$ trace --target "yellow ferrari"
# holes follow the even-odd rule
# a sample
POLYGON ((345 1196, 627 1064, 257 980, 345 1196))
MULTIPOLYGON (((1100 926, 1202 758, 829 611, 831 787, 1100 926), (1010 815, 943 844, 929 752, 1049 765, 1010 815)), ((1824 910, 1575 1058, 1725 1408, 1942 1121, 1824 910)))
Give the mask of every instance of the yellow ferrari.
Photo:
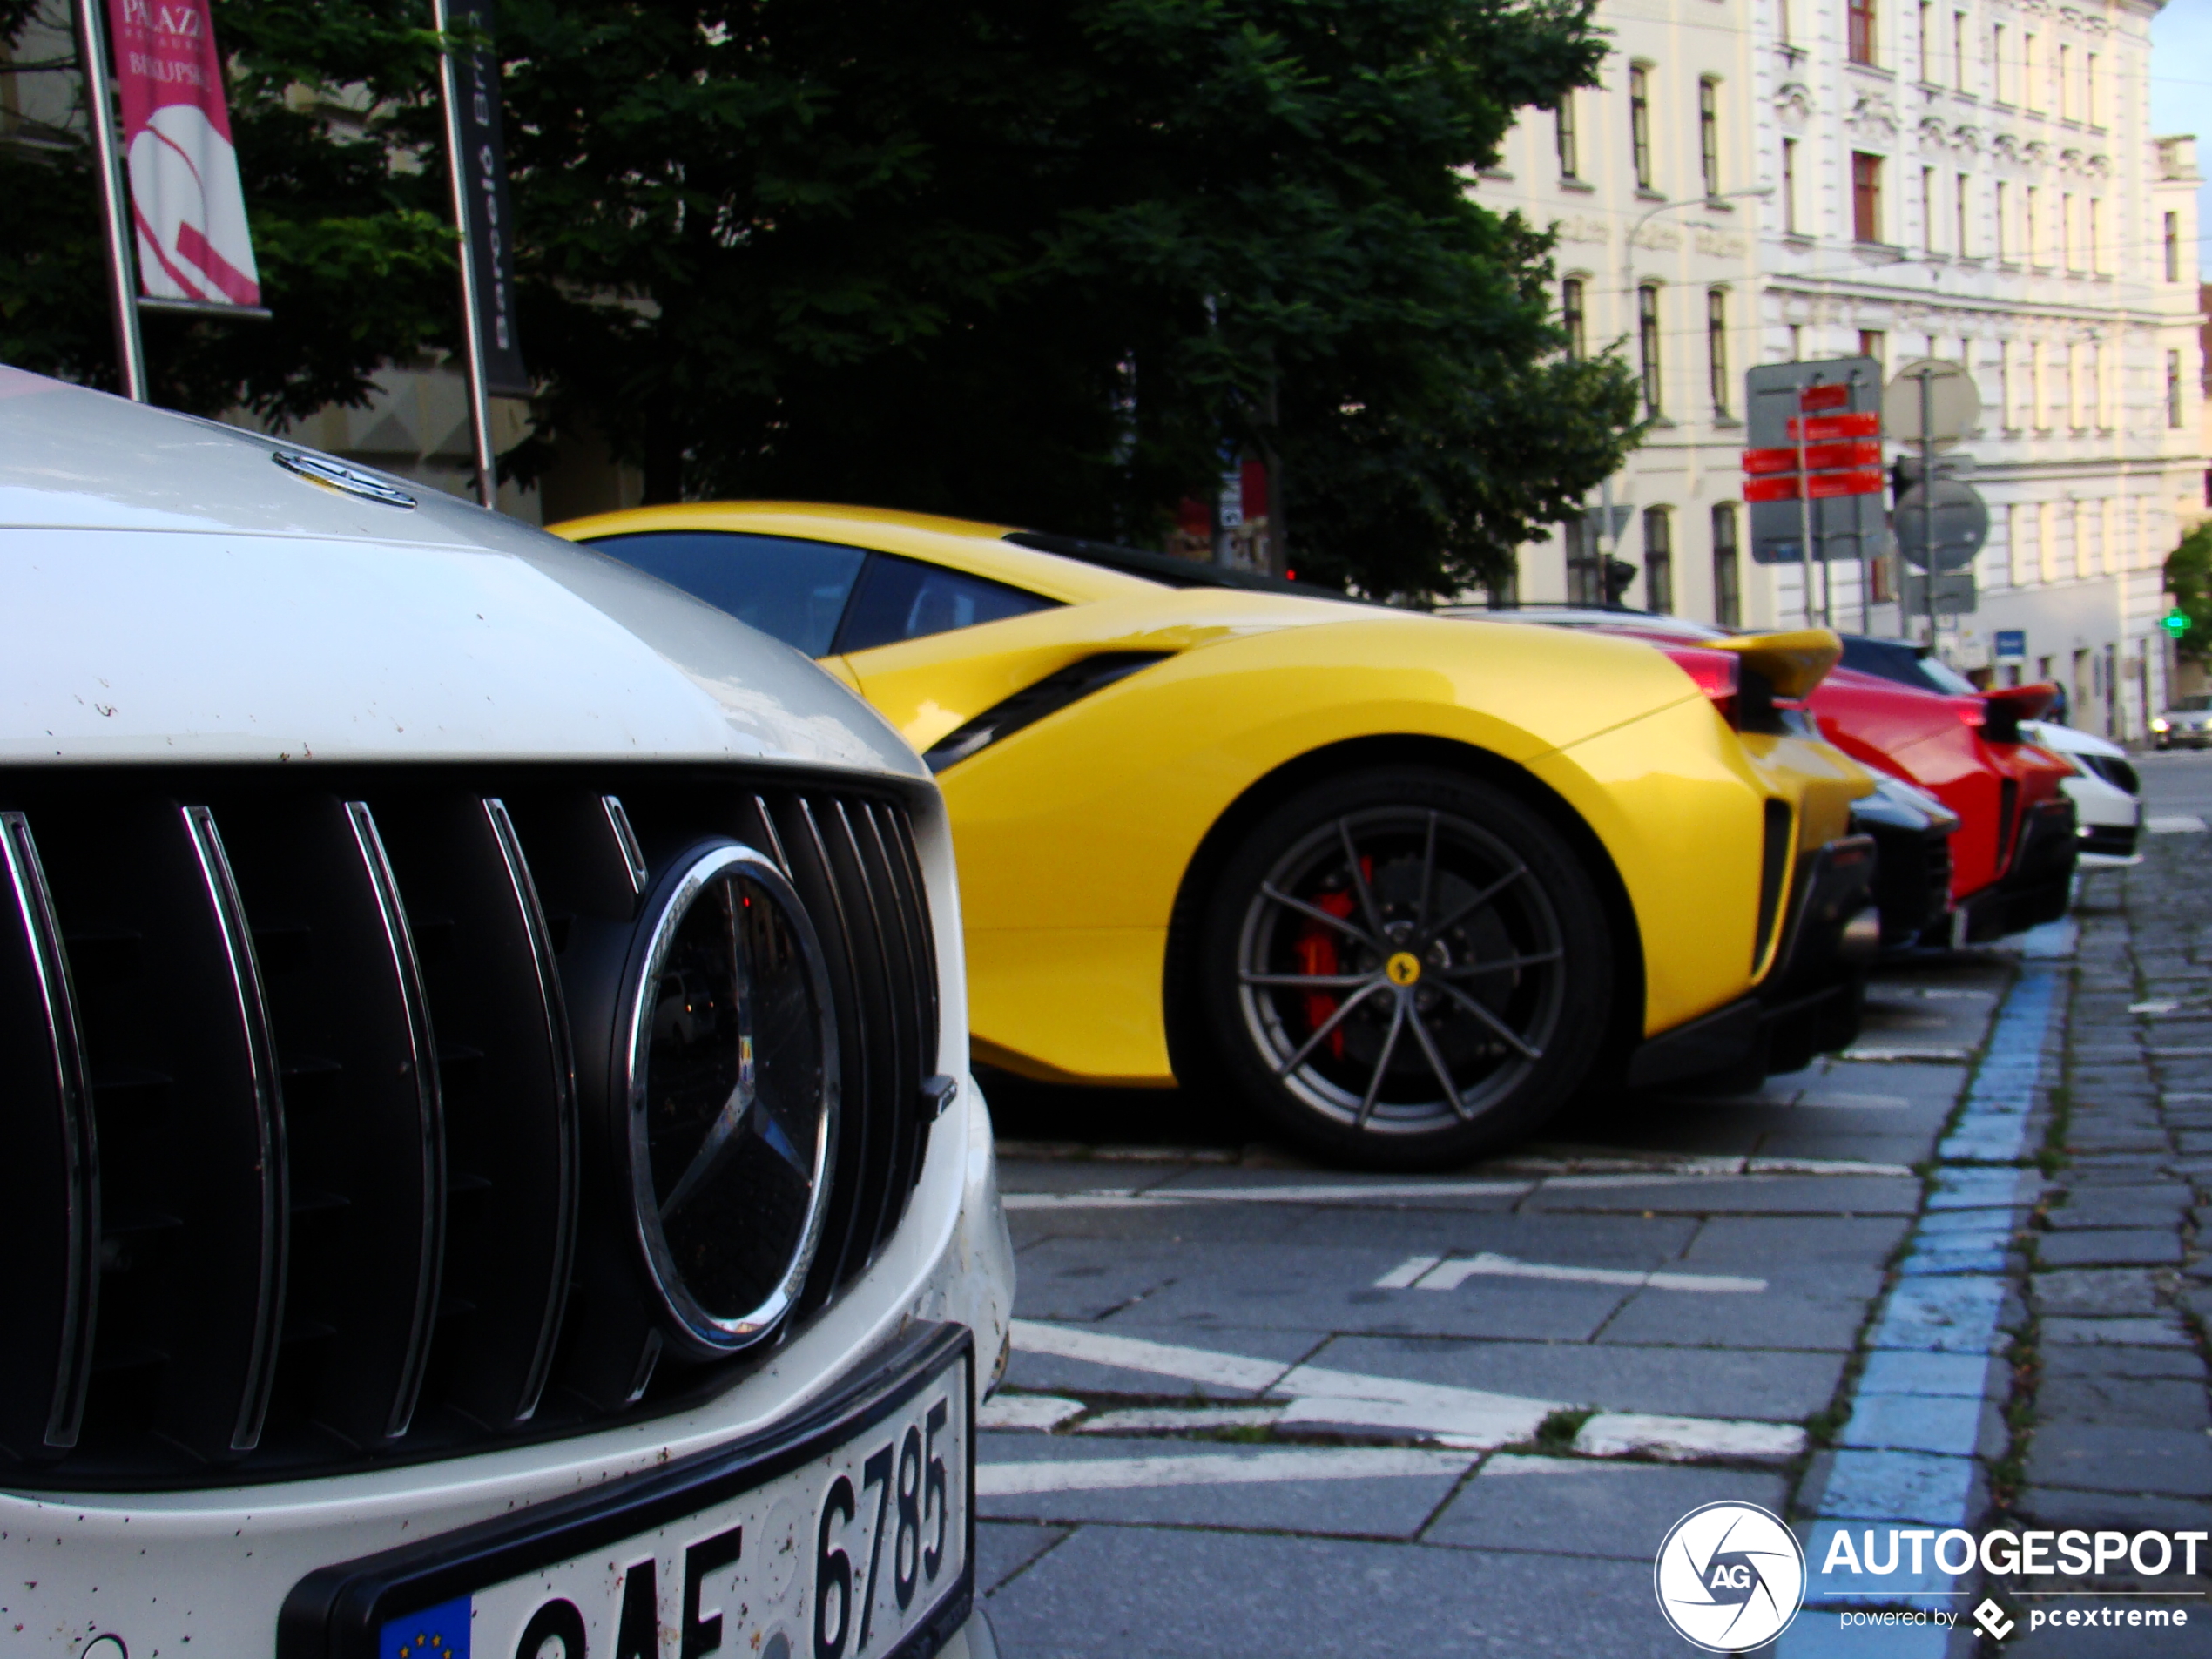
POLYGON ((1660 647, 1615 637, 1430 617, 1146 553, 945 518, 796 503, 718 503, 646 509, 566 523, 556 532, 659 577, 815 658, 870 701, 936 770, 954 829, 968 946, 969 1019, 978 1059, 1039 1080, 1123 1086, 1227 1081, 1286 1133, 1333 1160, 1386 1168, 1440 1167, 1527 1130, 1581 1086, 1792 1068, 1856 1033, 1856 954, 1871 946, 1871 844, 1848 833, 1849 806, 1871 782, 1791 709, 1837 659, 1837 637, 1822 631, 1660 647))

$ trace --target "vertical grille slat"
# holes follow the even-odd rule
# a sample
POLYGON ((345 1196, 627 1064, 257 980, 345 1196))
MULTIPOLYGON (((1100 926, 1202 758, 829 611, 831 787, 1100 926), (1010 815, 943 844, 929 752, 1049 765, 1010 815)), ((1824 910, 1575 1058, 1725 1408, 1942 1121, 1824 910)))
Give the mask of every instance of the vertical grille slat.
POLYGON ((368 802, 349 800, 344 806, 374 899, 404 1022, 407 1050, 400 1069, 413 1082, 420 1150, 419 1211, 413 1292, 406 1318, 406 1340, 383 1428, 385 1439, 397 1439, 409 1428, 421 1393, 441 1283, 448 1197, 442 1087, 435 1035, 421 968, 386 850, 368 802))
POLYGON ((273 1039, 249 921, 211 807, 188 805, 180 808, 206 888, 235 1010, 246 1070, 244 1092, 252 1115, 255 1247, 248 1333, 228 1451, 248 1452, 259 1444, 274 1379, 279 1332, 283 1317, 289 1220, 283 1103, 273 1039))
POLYGON ((723 1359, 663 1342, 660 1306, 640 1274, 628 1184, 603 1179, 625 1153, 604 1143, 614 1035, 649 906, 675 858, 720 837, 754 845, 788 875, 823 947, 836 1033, 839 1126, 825 1222, 792 1324, 804 1325, 879 1260, 913 1201, 941 1089, 936 941, 912 823, 898 788, 831 775, 663 765, 315 765, 0 771, 0 1467, 27 1490, 197 1488, 387 1466, 558 1437, 712 1397, 775 1351, 772 1342, 723 1359))
POLYGON ((0 1077, 5 1077, 6 1111, 0 1113, 0 1163, 28 1177, 16 1202, 0 1207, 0 1325, 23 1362, 15 1369, 0 1369, 0 1447, 24 1460, 77 1445, 89 1376, 97 1311, 100 1207, 90 1076, 61 934, 28 819, 18 812, 0 813, 0 871, 4 871, 13 913, 0 957, 0 1077))
POLYGON ((441 1054, 449 1189, 440 1316, 431 1340, 429 1388, 472 1422, 499 1428, 530 1420, 545 1384, 571 1273, 577 1209, 578 1127, 566 1017, 546 921, 504 802, 471 793, 371 799, 421 964, 441 1054))

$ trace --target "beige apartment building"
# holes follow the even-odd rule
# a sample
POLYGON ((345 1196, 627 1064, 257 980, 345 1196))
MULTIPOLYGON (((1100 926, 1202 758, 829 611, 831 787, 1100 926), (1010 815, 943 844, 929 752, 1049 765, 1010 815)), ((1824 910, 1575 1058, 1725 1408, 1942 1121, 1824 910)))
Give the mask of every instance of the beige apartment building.
MULTIPOLYGON (((2194 140, 2148 130, 2151 3, 2137 0, 2056 6, 2041 0, 1605 0, 1600 16, 1616 42, 1602 80, 1558 116, 1532 115, 1512 135, 1501 170, 1477 181, 1476 199, 1557 226, 1561 316, 1586 350, 1619 344, 1643 376, 1653 433, 1580 522, 1523 552, 1518 590, 1525 600, 1598 597, 1600 541, 1635 570, 1627 603, 1747 626, 1799 622, 1808 608, 1797 569, 1748 563, 1737 463, 1742 371, 1748 364, 1870 354, 1893 368, 1927 355, 1966 363, 1977 380, 1984 415, 1956 453, 1991 507, 1992 530, 1976 567, 1978 608, 1941 627, 1946 658, 2002 681, 2053 678, 2067 685, 2076 725, 2137 738, 2166 696, 2162 559, 2206 505, 2194 140)), ((1839 563, 1814 604, 1841 627, 1896 635, 1901 623, 1888 586, 1839 563)))

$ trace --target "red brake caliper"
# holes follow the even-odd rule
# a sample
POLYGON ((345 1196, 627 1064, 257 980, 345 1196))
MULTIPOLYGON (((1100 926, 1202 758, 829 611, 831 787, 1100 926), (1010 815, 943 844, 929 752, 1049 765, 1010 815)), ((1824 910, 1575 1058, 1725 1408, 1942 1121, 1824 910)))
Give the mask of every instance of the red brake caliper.
MULTIPOLYGON (((1339 972, 1336 933, 1318 922, 1307 921, 1292 945, 1302 973, 1310 976, 1335 975, 1339 972)), ((1309 1032, 1318 1028, 1337 1009, 1339 999, 1332 993, 1317 991, 1303 994, 1309 1032)), ((1323 893, 1312 900, 1318 907, 1336 917, 1349 918, 1354 905, 1349 892, 1323 893)), ((1343 1059, 1345 1034, 1341 1025, 1327 1039, 1331 1052, 1335 1059, 1343 1059)))

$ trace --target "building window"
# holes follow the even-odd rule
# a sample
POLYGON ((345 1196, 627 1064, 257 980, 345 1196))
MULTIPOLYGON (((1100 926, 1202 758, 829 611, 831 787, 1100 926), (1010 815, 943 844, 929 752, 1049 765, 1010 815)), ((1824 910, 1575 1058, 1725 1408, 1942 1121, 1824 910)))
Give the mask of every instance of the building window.
POLYGON ((1966 42, 1967 24, 1966 13, 1954 10, 1952 46, 1952 84, 1955 91, 1963 93, 1967 91, 1966 42))
POLYGON ((1637 293, 1639 353, 1642 383, 1647 416, 1657 417, 1662 410, 1658 287, 1655 284, 1640 285, 1637 293))
POLYGON ((2047 245, 2042 231, 2039 186, 2028 185, 2023 189, 2023 211, 2024 216, 2022 242, 2024 257, 2030 265, 2041 263, 2047 245))
POLYGON ((2093 273, 2100 273, 2104 270, 2102 203, 2100 198, 2092 195, 2087 201, 2087 268, 2093 273))
POLYGON ((1570 91, 1562 96, 1555 115, 1556 142, 1559 165, 1561 177, 1568 179, 1579 179, 1579 137, 1576 118, 1575 92, 1570 91))
POLYGON ((1932 0, 1919 0, 1918 10, 1918 26, 1917 44, 1920 68, 1919 79, 1924 84, 1932 84, 1933 80, 1932 70, 1934 53, 1934 41, 1932 23, 1933 13, 1932 0))
POLYGON ((1990 87, 1993 98, 1999 103, 2008 102, 2006 96, 2009 82, 2005 60, 2006 30, 2003 24, 1996 24, 1991 30, 1990 87))
POLYGON ((1955 251, 1960 258, 1970 257, 1973 250, 1969 233, 1970 218, 1970 177, 1965 173, 1958 173, 1955 178, 1954 212, 1955 216, 1954 235, 1955 251))
POLYGON ((2168 351, 2166 364, 2166 391, 2167 424, 2171 428, 2179 428, 2183 425, 2182 367, 2182 354, 2177 351, 2168 351))
POLYGON ((1938 251, 1935 169, 1924 165, 1920 170, 1920 206, 1925 247, 1932 254, 1938 251))
POLYGON ((1649 123, 1649 70, 1642 66, 1633 66, 1629 72, 1630 134, 1634 176, 1638 188, 1647 190, 1654 188, 1649 123))
POLYGON ((2084 119, 2091 128, 2100 128, 2102 125, 2099 91, 2099 54, 2092 52, 2086 54, 2084 80, 2084 119))
POLYGON ((2022 38, 2022 64, 2023 78, 2020 101, 2022 107, 2033 112, 2040 112, 2044 105, 2044 90, 2039 83, 2040 56, 2039 36, 2032 32, 2025 32, 2022 38))
POLYGON ((1718 198, 1722 192, 1721 184, 1717 105, 1717 82, 1712 78, 1702 78, 1699 84, 1699 132, 1702 175, 1705 192, 1709 198, 1718 198))
POLYGON ((1740 573, 1738 561, 1737 510, 1733 504, 1716 505, 1711 511, 1711 536, 1715 621, 1723 627, 1734 628, 1741 625, 1740 573))
POLYGON ((2000 180, 1993 184, 1993 219, 1994 255, 2001 261, 2006 257, 2008 246, 2006 235, 2008 205, 2007 185, 2000 180))
POLYGON ((1643 517, 1645 608, 1659 614, 1670 614, 1673 610, 1670 512, 1665 508, 1647 509, 1643 517))
POLYGON ((1871 359, 1886 373, 1886 334, 1885 331, 1861 329, 1858 334, 1858 355, 1871 359))
POLYGON ((1516 609, 1519 604, 1518 558, 1516 554, 1501 576, 1485 583, 1488 608, 1494 610, 1516 609))
POLYGON ((1871 66, 1876 64, 1878 43, 1876 12, 1877 0, 1847 0, 1848 54, 1852 62, 1871 66))
POLYGON ((1727 290, 1716 287, 1709 290, 1707 334, 1710 382, 1714 412, 1716 417, 1726 417, 1729 412, 1730 387, 1728 361, 1726 314, 1727 290))
POLYGON ((1565 557, 1568 604, 1600 607, 1606 604, 1601 560, 1596 554, 1588 521, 1578 519, 1563 522, 1561 529, 1565 557))
MULTIPOLYGON (((1782 141, 1782 202, 1784 233, 1794 234, 1801 233, 1797 193, 1797 140, 1785 138, 1782 141)), ((2174 216, 2168 215, 2169 226, 2174 216)), ((2173 258, 2169 253, 2169 267, 2173 258)))
POLYGON ((2181 280, 2181 249, 2179 228, 2179 214, 2168 211, 2163 216, 2163 242, 2165 280, 2170 283, 2181 280))
POLYGON ((1882 242, 1882 158, 1861 152, 1853 152, 1851 158, 1854 238, 1864 244, 1882 242))
POLYGON ((2062 44, 2058 50, 2058 74, 2057 94, 2058 112, 2061 119, 2073 119, 2075 113, 2073 83, 2072 47, 2062 44))
POLYGON ((1587 353, 1586 287, 1582 278, 1567 278, 1561 283, 1561 324, 1567 337, 1567 353, 1571 359, 1581 360, 1587 353))
POLYGON ((2074 229, 2075 216, 2075 201, 2072 192, 2061 195, 2058 221, 2058 253, 2060 268, 2070 270, 2076 268, 2074 229))

